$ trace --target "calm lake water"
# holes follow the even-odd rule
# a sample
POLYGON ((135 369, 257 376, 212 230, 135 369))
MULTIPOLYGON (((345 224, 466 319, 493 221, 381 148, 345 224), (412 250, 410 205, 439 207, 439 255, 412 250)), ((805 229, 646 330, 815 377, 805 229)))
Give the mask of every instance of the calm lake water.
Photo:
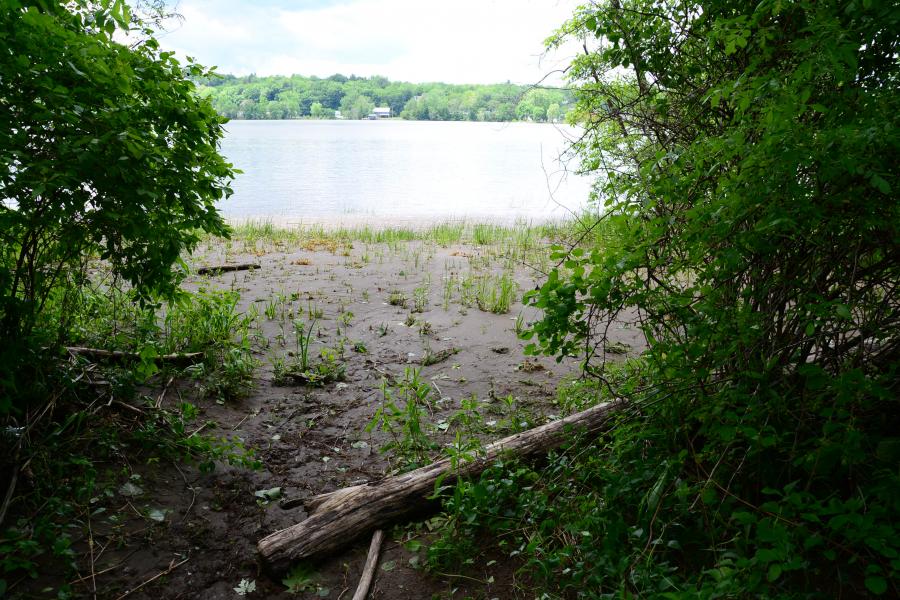
POLYGON ((468 218, 508 221, 520 218, 536 221, 562 217, 586 204, 589 181, 568 171, 558 158, 567 146, 566 139, 578 134, 573 128, 548 124, 390 121, 233 121, 228 123, 222 151, 243 173, 233 182, 234 195, 219 206, 229 219, 271 219, 277 222, 345 220, 368 220, 468 218))

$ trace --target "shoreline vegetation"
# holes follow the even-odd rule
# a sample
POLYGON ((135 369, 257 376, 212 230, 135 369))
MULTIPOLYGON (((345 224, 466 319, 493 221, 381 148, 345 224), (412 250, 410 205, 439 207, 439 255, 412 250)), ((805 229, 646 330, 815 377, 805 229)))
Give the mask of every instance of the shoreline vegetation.
MULTIPOLYGON (((314 565, 296 564, 281 585, 257 575, 254 543, 264 534, 291 525, 299 517, 280 503, 414 468, 456 451, 469 454, 492 440, 546 423, 580 409, 596 390, 577 381, 575 362, 522 354, 521 334, 536 314, 521 303, 522 291, 534 287, 551 267, 550 244, 570 242, 588 235, 575 220, 506 224, 454 219, 399 226, 312 224, 284 227, 263 219, 232 225, 230 239, 203 235, 195 251, 182 257, 181 293, 173 303, 140 306, 130 288, 112 277, 108 264, 95 255, 83 265, 82 291, 73 298, 53 297, 35 329, 60 334, 69 350, 48 358, 49 388, 59 390, 47 418, 31 425, 28 471, 20 476, 6 524, 4 573, 12 593, 84 594, 95 586, 111 598, 167 568, 139 551, 150 548, 160 557, 191 546, 173 565, 191 558, 190 572, 167 571, 166 585, 184 589, 232 588, 245 582, 268 594, 333 591, 347 575, 347 560, 357 569, 355 552, 314 565), (236 543, 234 555, 206 550, 236 543), (72 415, 61 428, 53 414, 72 415), (243 264, 255 267, 234 271, 222 266, 243 264), (59 562, 70 564, 71 571, 54 571, 59 562), (228 527, 214 526, 210 519, 224 520, 228 527), (190 354, 191 361, 167 360, 190 354), (90 551, 109 547, 100 557, 90 551), (56 325, 64 314, 65 330, 56 325)), ((426 569, 429 534, 416 523, 391 529, 383 562, 399 567, 378 573, 383 590, 414 586, 438 595, 460 585, 453 577, 426 569)), ((621 330, 612 358, 619 362, 640 349, 638 330, 621 330)), ((509 560, 497 567, 497 594, 513 593, 514 579, 502 574, 509 560)), ((609 243, 611 231, 601 228, 590 232, 591 244, 609 243)), ((469 581, 471 594, 484 588, 469 581)))
POLYGON ((563 122, 574 105, 574 95, 570 90, 510 84, 460 84, 395 82, 379 76, 368 78, 336 74, 327 78, 292 76, 249 76, 218 75, 199 77, 194 80, 200 95, 209 98, 217 112, 230 119, 242 120, 333 119, 366 119, 377 106, 388 108, 390 116, 408 120, 510 122, 563 122))

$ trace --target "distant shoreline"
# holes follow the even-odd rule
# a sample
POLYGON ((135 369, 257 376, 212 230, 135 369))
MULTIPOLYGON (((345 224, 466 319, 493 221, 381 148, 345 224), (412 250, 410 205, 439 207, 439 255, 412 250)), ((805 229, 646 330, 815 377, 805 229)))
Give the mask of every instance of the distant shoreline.
POLYGON ((451 120, 411 119, 396 117, 374 119, 324 118, 302 117, 280 118, 250 118, 226 117, 229 122, 235 121, 248 122, 284 122, 288 121, 309 122, 346 122, 350 123, 361 122, 377 122, 381 121, 415 123, 473 123, 506 124, 549 125, 562 126, 570 126, 570 124, 563 121, 545 121, 541 122, 526 120, 451 120))

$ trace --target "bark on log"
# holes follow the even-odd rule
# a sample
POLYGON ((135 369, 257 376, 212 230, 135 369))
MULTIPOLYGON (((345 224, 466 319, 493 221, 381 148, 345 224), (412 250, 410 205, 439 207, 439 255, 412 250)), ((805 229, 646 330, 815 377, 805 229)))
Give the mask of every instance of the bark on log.
POLYGON ((510 436, 488 445, 478 459, 458 465, 458 473, 453 471, 449 458, 404 474, 319 495, 306 502, 308 518, 297 524, 269 535, 258 542, 258 551, 265 564, 276 574, 285 571, 294 561, 327 555, 374 529, 380 529, 426 507, 438 478, 443 477, 443 484, 452 484, 458 475, 470 476, 479 474, 502 456, 523 457, 541 453, 560 445, 578 431, 594 433, 605 428, 610 416, 624 405, 619 402, 601 404, 552 423, 510 436))
POLYGON ((227 272, 246 270, 259 269, 261 265, 254 263, 244 263, 240 264, 226 265, 202 267, 198 268, 196 272, 199 275, 215 274, 227 272))
MULTIPOLYGON (((141 360, 139 353, 122 351, 100 349, 85 347, 65 347, 66 351, 74 355, 85 356, 95 359, 102 359, 118 361, 130 360, 137 361, 141 360)), ((178 353, 162 355, 155 358, 156 361, 178 363, 193 363, 201 361, 204 355, 202 352, 194 352, 190 353, 178 353)))

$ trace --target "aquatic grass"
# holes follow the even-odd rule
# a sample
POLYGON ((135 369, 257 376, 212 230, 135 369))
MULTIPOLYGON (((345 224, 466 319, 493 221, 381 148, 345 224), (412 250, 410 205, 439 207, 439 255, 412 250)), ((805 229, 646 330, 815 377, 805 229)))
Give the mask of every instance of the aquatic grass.
MULTIPOLYGON (((420 226, 334 225, 312 224, 280 225, 264 220, 250 220, 232 225, 232 240, 225 243, 229 246, 243 247, 245 252, 263 252, 273 247, 285 251, 299 249, 314 251, 324 250, 349 256, 354 243, 366 243, 363 263, 376 257, 380 263, 385 259, 384 247, 394 253, 404 251, 418 266, 423 258, 432 256, 436 246, 445 248, 458 244, 469 244, 483 249, 487 255, 483 260, 501 258, 534 264, 545 264, 550 243, 568 244, 579 240, 583 246, 608 247, 620 235, 619 229, 598 218, 596 211, 585 210, 581 213, 564 219, 534 223, 521 219, 510 225, 486 222, 471 222, 464 219, 450 220, 420 226), (403 245, 412 242, 421 242, 426 245, 416 250, 419 255, 404 250, 403 245)), ((205 238, 209 244, 214 238, 205 238)))
POLYGON ((442 247, 448 247, 461 242, 466 230, 466 225, 464 221, 449 221, 431 226, 425 233, 426 237, 437 244, 442 247))
POLYGON ((475 301, 480 310, 497 314, 504 314, 509 312, 518 291, 518 285, 508 271, 498 275, 490 275, 479 278, 475 290, 475 301))
POLYGON ((504 237, 508 229, 501 226, 483 223, 476 223, 472 229, 472 241, 477 245, 489 245, 495 243, 504 237))

